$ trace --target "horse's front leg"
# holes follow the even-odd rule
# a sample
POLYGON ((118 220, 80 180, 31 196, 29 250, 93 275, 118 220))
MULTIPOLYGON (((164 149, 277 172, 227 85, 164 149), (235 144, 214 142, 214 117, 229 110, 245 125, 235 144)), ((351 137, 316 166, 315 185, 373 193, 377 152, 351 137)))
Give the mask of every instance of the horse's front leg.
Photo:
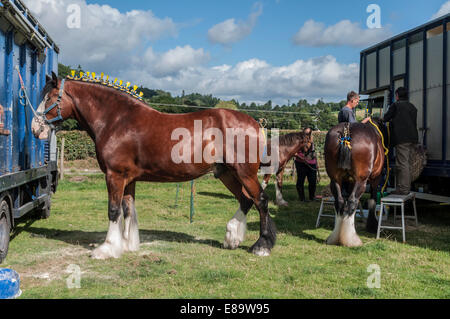
POLYGON ((284 166, 276 175, 276 181, 275 185, 276 189, 276 204, 279 206, 288 206, 288 202, 287 202, 283 199, 282 190, 283 179, 284 171, 284 166))
POLYGON ((124 249, 131 251, 135 251, 139 250, 139 243, 140 245, 137 213, 135 207, 135 182, 131 182, 125 189, 123 198, 122 203, 123 212, 124 216, 124 226, 123 233, 124 245, 124 249))
POLYGON ((120 176, 116 174, 107 172, 106 177, 109 199, 108 207, 109 227, 105 242, 92 252, 91 257, 95 259, 119 258, 122 254, 124 250, 123 229, 123 220, 122 201, 125 185, 125 180, 120 176))
POLYGON ((261 185, 263 189, 264 190, 267 186, 270 180, 271 174, 265 174, 263 178, 263 180, 261 184, 261 185))

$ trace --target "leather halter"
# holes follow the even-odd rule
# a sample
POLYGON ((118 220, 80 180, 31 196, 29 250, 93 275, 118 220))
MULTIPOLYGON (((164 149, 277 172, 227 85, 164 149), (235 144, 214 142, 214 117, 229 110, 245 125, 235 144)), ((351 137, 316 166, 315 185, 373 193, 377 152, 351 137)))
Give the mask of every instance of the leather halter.
POLYGON ((42 113, 38 114, 43 116, 43 118, 47 124, 51 124, 55 122, 63 119, 61 112, 60 104, 62 97, 64 89, 64 85, 65 79, 62 79, 57 100, 42 113), (56 107, 57 107, 57 115, 56 117, 49 120, 47 119, 46 114, 51 111, 51 110, 56 107))

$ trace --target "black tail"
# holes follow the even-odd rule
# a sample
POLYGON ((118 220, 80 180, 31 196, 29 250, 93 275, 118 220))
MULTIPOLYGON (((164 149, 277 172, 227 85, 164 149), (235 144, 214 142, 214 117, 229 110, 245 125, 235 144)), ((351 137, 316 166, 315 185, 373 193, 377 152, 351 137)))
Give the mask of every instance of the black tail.
POLYGON ((351 154, 351 149, 344 143, 340 143, 339 145, 338 164, 338 168, 340 168, 350 170, 351 168, 351 161, 352 163, 351 154))

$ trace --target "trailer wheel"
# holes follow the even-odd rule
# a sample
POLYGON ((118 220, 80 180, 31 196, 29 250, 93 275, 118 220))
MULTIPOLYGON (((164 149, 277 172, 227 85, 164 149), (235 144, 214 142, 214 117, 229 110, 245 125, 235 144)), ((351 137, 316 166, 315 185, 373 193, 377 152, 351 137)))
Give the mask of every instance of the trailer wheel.
POLYGON ((51 199, 49 198, 43 203, 42 207, 38 208, 37 211, 37 218, 46 219, 50 217, 51 199))
POLYGON ((10 219, 10 209, 8 204, 6 200, 2 199, 0 203, 0 264, 5 259, 8 251, 9 246, 11 226, 10 219))

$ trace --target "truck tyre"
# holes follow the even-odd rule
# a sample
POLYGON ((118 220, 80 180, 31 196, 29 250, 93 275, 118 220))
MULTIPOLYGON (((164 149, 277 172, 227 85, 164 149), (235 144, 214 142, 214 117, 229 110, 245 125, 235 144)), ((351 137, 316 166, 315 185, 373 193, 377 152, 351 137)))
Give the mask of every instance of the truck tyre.
POLYGON ((49 197, 41 206, 41 207, 37 209, 37 218, 44 219, 46 219, 50 217, 51 200, 49 197))
POLYGON ((8 252, 10 237, 11 226, 10 219, 11 214, 10 213, 10 208, 6 200, 1 199, 0 204, 0 265, 6 257, 8 252))

